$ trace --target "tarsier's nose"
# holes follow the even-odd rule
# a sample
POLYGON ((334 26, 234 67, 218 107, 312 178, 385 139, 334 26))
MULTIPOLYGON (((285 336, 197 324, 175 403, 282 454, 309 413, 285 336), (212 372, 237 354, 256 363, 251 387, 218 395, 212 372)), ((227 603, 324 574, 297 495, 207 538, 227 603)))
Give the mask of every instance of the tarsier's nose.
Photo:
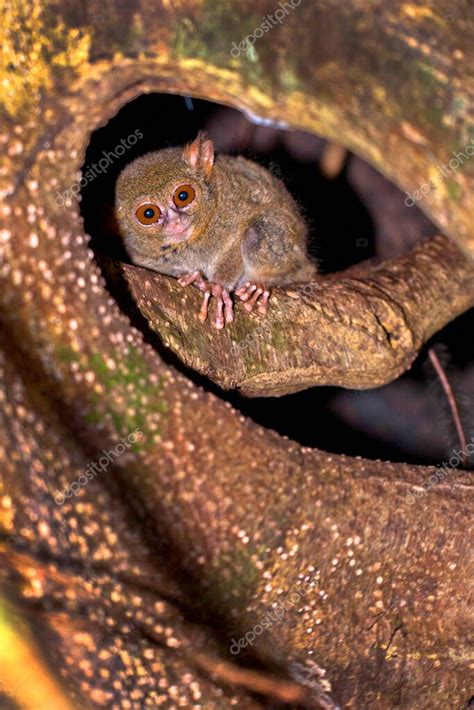
POLYGON ((174 206, 169 206, 166 208, 165 215, 165 223, 169 223, 179 218, 179 214, 177 210, 174 206))
POLYGON ((165 227, 166 231, 170 234, 182 234, 186 230, 187 226, 187 220, 176 210, 171 207, 168 207, 165 214, 165 227))

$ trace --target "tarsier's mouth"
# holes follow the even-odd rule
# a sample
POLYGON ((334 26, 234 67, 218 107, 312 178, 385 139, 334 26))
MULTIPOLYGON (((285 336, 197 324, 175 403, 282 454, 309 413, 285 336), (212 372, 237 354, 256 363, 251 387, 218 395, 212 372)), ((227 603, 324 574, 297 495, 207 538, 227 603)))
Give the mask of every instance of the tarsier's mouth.
POLYGON ((163 246, 172 246, 172 245, 180 243, 188 239, 188 235, 184 231, 182 234, 178 234, 168 237, 167 238, 163 240, 163 246))
POLYGON ((180 230, 175 229, 173 233, 165 237, 160 248, 162 250, 167 248, 172 247, 189 240, 192 235, 192 231, 189 230, 189 227, 185 226, 180 230))
POLYGON ((185 241, 192 235, 193 229, 188 218, 179 220, 174 219, 170 220, 169 219, 164 222, 162 229, 162 244, 165 246, 171 245, 185 241))
POLYGON ((181 240, 177 240, 166 242, 164 242, 160 247, 160 251, 163 253, 176 251, 183 242, 187 240, 183 239, 179 239, 181 240))
POLYGON ((160 251, 163 252, 170 252, 175 250, 177 246, 177 244, 164 244, 160 246, 160 251))

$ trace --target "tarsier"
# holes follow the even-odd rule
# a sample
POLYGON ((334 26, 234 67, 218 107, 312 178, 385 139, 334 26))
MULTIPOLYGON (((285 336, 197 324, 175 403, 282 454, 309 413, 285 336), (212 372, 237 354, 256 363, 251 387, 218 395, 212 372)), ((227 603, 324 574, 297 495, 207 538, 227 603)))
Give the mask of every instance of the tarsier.
POLYGON ((256 306, 259 313, 266 315, 271 286, 310 281, 318 271, 307 255, 307 227, 296 203, 282 182, 260 165, 244 158, 222 155, 215 157, 213 143, 202 131, 193 142, 183 148, 170 148, 146 154, 129 164, 120 174, 116 189, 116 210, 121 233, 127 250, 133 263, 179 279, 181 286, 195 285, 205 294, 198 318, 205 322, 211 295, 217 300, 213 324, 219 329, 233 321, 232 291, 250 313, 256 306))

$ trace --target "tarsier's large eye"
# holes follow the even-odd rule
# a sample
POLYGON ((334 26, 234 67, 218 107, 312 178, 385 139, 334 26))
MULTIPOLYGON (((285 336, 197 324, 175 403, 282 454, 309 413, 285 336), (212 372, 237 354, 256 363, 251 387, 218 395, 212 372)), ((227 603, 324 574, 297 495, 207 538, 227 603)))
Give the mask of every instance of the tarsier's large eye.
POLYGON ((136 210, 135 215, 138 221, 143 225, 150 225, 158 222, 161 216, 161 210, 156 204, 150 203, 143 204, 136 210))
POLYGON ((185 184, 178 187, 175 191, 173 195, 173 199, 174 203, 177 207, 184 207, 190 204, 194 200, 195 196, 195 191, 193 187, 189 184, 185 184))

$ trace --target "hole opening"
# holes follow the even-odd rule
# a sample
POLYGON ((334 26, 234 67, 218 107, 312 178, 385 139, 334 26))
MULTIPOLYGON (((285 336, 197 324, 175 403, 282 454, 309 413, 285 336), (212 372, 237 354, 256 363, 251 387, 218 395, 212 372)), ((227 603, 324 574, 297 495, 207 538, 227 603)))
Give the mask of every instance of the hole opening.
MULTIPOLYGON (((438 231, 417 208, 403 205, 405 195, 359 158, 330 148, 324 139, 298 131, 294 132, 254 124, 236 110, 203 100, 167 94, 145 94, 126 104, 106 125, 93 132, 85 157, 82 174, 89 177, 81 192, 81 211, 94 253, 129 262, 118 232, 114 212, 115 183, 122 169, 135 158, 148 152, 189 143, 202 128, 208 132, 219 152, 241 154, 262 164, 283 180, 291 193, 298 201, 310 226, 309 253, 317 259, 322 273, 338 271, 377 255, 388 257, 407 251, 417 242, 438 231), (325 173, 332 165, 339 162, 339 171, 330 178, 325 173)), ((385 387, 365 392, 353 392, 334 387, 320 387, 280 398, 247 399, 234 392, 226 393, 194 372, 189 372, 160 342, 136 308, 127 291, 119 292, 110 288, 114 298, 166 362, 175 366, 196 382, 232 404, 253 420, 303 444, 333 452, 412 463, 439 463, 452 438, 452 427, 446 416, 442 394, 423 364, 426 359, 425 351, 421 353, 410 372, 385 387)), ((474 346, 466 347, 474 324, 472 311, 458 319, 435 337, 449 350, 452 369, 458 380, 470 382, 474 393, 474 375, 469 377, 474 357, 474 346)))

